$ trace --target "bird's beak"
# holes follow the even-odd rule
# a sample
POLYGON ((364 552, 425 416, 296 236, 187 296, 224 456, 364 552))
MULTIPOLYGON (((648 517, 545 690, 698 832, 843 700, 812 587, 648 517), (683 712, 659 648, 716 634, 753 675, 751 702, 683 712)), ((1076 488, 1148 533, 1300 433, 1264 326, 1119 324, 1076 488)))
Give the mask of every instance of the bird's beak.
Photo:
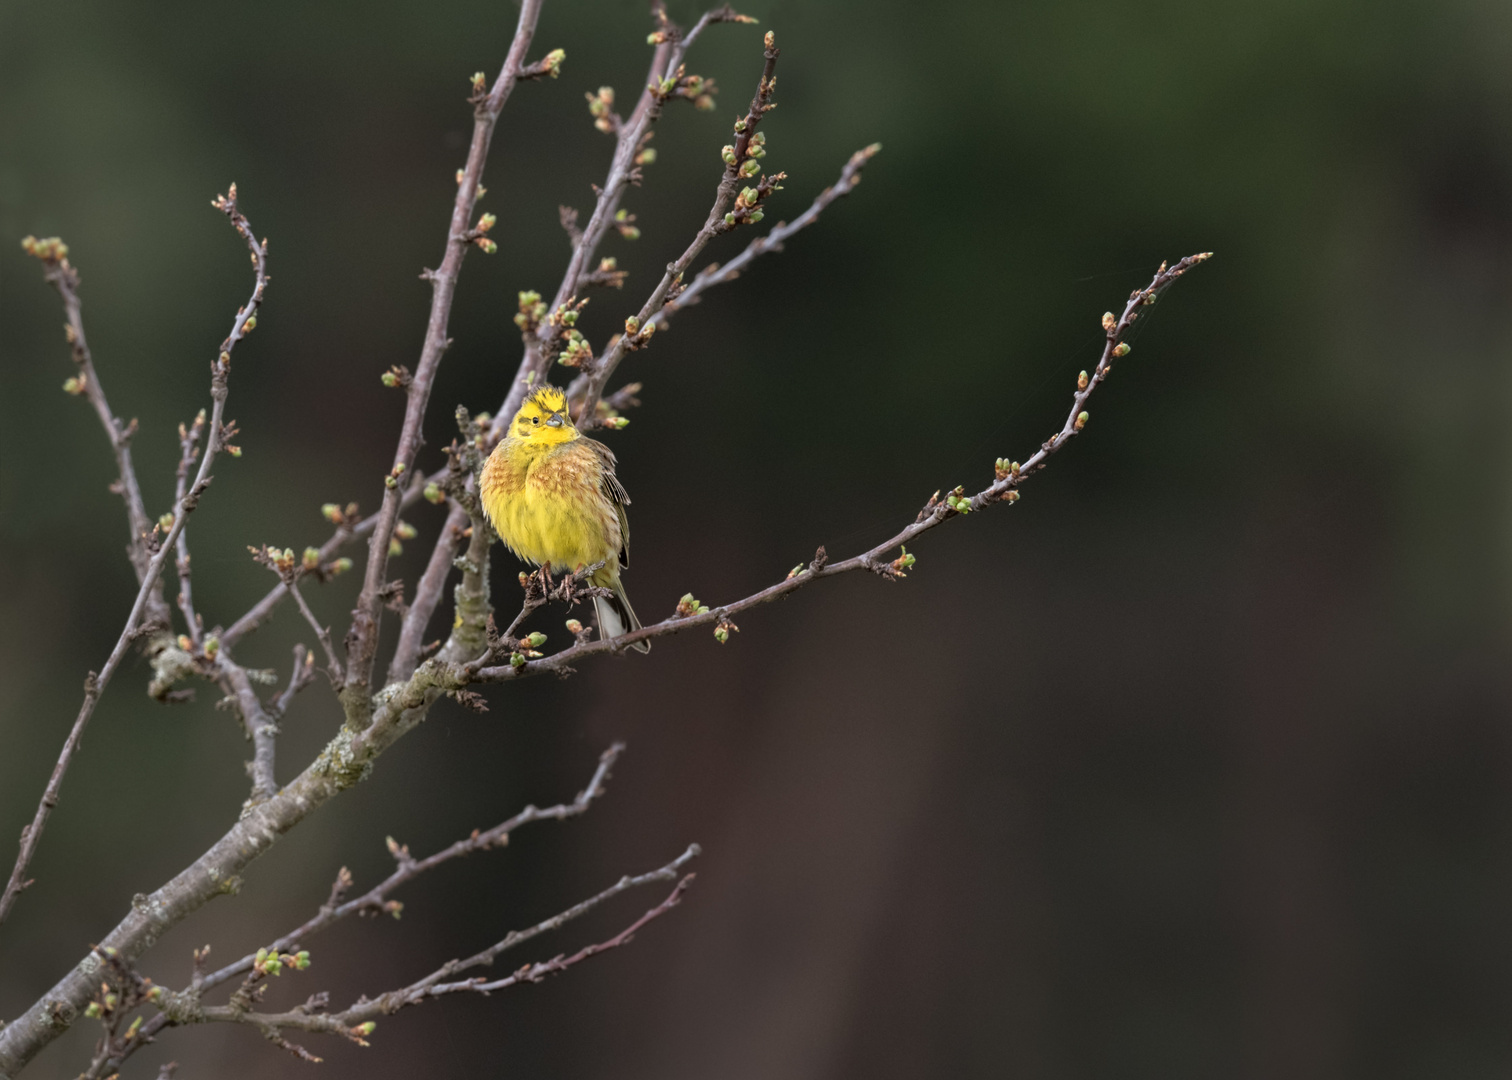
POLYGON ((554 413, 546 422, 546 426, 551 427, 563 427, 565 420, 561 413, 554 413))

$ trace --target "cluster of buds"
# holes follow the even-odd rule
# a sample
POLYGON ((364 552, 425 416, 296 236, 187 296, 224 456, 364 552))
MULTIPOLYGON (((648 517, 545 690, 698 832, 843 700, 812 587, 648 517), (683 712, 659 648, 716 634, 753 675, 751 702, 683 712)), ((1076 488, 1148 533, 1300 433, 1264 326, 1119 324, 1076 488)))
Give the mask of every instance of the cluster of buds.
POLYGON ((601 86, 596 93, 585 92, 589 110, 594 119, 594 125, 596 129, 607 134, 612 134, 617 126, 617 120, 612 111, 615 99, 613 87, 601 86))
POLYGON ((248 549, 252 554, 255 561, 276 571, 281 577, 288 579, 293 575, 296 564, 296 556, 291 548, 280 549, 272 546, 265 545, 260 548, 249 546, 248 549))
POLYGON ((575 329, 566 332, 562 351, 557 358, 557 363, 570 367, 581 367, 591 363, 594 357, 593 350, 581 333, 575 329))
POLYGON ((523 332, 530 333, 536 330, 546 315, 546 306, 539 292, 532 290, 518 292, 518 306, 519 312, 514 318, 514 322, 523 332))
MULTIPOLYGON (((763 177, 753 186, 747 186, 739 192, 733 208, 724 215, 723 222, 726 228, 732 228, 739 224, 756 224, 765 216, 760 206, 771 193, 781 189, 781 181, 786 179, 786 172, 780 172, 769 176, 763 177)), ((752 138, 747 149, 747 156, 736 171, 740 178, 749 179, 757 177, 762 171, 757 157, 764 156, 764 134, 758 131, 752 138)), ((728 166, 736 165, 734 148, 727 146, 722 156, 728 166)))
POLYGON ((406 365, 393 365, 381 375, 380 380, 385 387, 392 388, 408 387, 414 379, 406 365))
POLYGON ((429 502, 436 505, 440 505, 446 501, 446 494, 435 481, 427 483, 422 493, 424 498, 429 502))
POLYGON ((1085 411, 1081 411, 1075 419, 1073 426, 1074 431, 1081 431, 1085 426, 1089 419, 1089 413, 1085 411))
POLYGON ((497 250, 497 243, 486 235, 498 221, 493 213, 483 213, 472 231, 466 234, 466 239, 478 247, 486 254, 494 254, 497 250))
POLYGON ((278 976, 284 968, 302 971, 308 969, 311 963, 309 952, 301 950, 297 953, 287 953, 281 954, 274 950, 259 948, 254 956, 252 965, 254 973, 269 976, 278 976))
POLYGON ((549 52, 539 63, 545 74, 554 79, 559 77, 561 66, 565 59, 565 50, 558 48, 549 52))
MULTIPOLYGON (((694 74, 687 74, 685 66, 679 66, 676 71, 654 83, 648 85, 648 89, 661 103, 678 97, 692 102, 696 108, 702 111, 712 110, 715 106, 714 95, 719 92, 714 79, 694 74)), ((665 31, 654 32, 650 37, 655 38, 665 35, 665 31)))
POLYGON ((964 487, 959 486, 944 497, 945 504, 952 510, 958 513, 965 514, 971 512, 971 497, 965 494, 964 487))
POLYGON ((471 77, 470 82, 474 97, 481 96, 486 90, 486 73, 482 71, 477 71, 471 77))
POLYGON ((318 549, 308 545, 302 554, 301 561, 301 568, 306 572, 314 572, 318 570, 320 565, 320 553, 318 549))
POLYGON ((60 262, 65 261, 69 251, 67 244, 57 237, 39 239, 29 234, 20 242, 25 253, 45 262, 60 262))
POLYGON ((393 467, 390 472, 385 478, 385 486, 389 489, 397 489, 401 477, 407 468, 405 462, 398 462, 393 467))
POLYGON ((521 667, 530 659, 540 659, 543 655, 539 650, 547 640, 546 634, 537 631, 514 643, 515 647, 510 657, 510 665, 515 668, 521 667))
POLYGON ((633 315, 626 318, 624 325, 624 341, 626 350, 633 351, 648 346, 657 330, 658 322, 648 319, 643 325, 638 316, 633 315))
POLYGON ((641 234, 640 229, 633 224, 637 217, 622 208, 616 211, 613 221, 616 229, 624 239, 631 241, 638 239, 641 234))
POLYGON ((721 645, 727 643, 731 632, 739 632, 739 627, 727 618, 720 620, 713 632, 714 639, 721 645))
POLYGON ((585 627, 581 621, 575 618, 565 621, 565 627, 579 645, 585 644, 592 640, 592 630, 585 627))
POLYGON ((709 608, 697 600, 693 594, 689 593, 681 597, 675 609, 675 617, 686 618, 708 612, 709 608))
MULTIPOLYGON (((633 159, 636 166, 648 166, 654 163, 657 158, 657 152, 654 148, 647 146, 643 146, 638 152, 633 159)), ((645 137, 647 141, 655 134, 649 131, 645 137)))
POLYGON ((1016 461, 1004 458, 997 458, 994 463, 994 473, 996 481, 1001 481, 1018 477, 1021 470, 1020 464, 1016 461))
POLYGON ((76 396, 82 395, 86 392, 88 384, 86 375, 82 373, 66 379, 62 385, 63 392, 76 396))
POLYGON ((906 571, 915 565, 916 559, 914 555, 908 553, 905 546, 900 545, 900 556, 892 561, 889 566, 893 576, 899 578, 906 577, 906 571))
POLYGON ((321 514, 331 524, 339 526, 353 526, 359 521, 358 504, 352 502, 343 507, 338 504, 332 503, 323 504, 321 508, 321 514))

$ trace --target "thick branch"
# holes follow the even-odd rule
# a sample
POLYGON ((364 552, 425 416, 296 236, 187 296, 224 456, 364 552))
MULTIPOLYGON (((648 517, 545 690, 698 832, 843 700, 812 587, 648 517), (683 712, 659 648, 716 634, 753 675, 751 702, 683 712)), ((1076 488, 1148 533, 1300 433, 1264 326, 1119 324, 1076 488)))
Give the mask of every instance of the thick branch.
POLYGON ((255 323, 255 313, 260 307, 267 282, 265 242, 260 245, 236 204, 236 189, 233 183, 228 196, 219 198, 214 205, 225 213, 251 250, 255 271, 255 286, 249 303, 237 313, 230 333, 212 366, 210 435, 190 492, 177 502, 172 524, 149 561, 136 598, 117 643, 98 674, 91 672, 85 682, 85 697, 30 825, 23 830, 21 848, 4 893, 0 895, 0 923, 8 914, 21 890, 31 883, 24 876, 47 821, 58 800, 61 784, 100 696, 137 634, 145 610, 188 519, 209 483, 209 470, 222 444, 222 420, 233 348, 255 323))
POLYGON ((380 611, 386 578, 389 547, 398 518, 403 485, 397 482, 413 466, 422 441, 422 424, 439 362, 449 343, 447 331, 457 278, 471 239, 472 215, 497 119, 520 76, 541 8, 541 0, 523 0, 517 30, 500 74, 487 96, 476 101, 472 143, 454 204, 444 256, 439 268, 427 274, 433 289, 431 309, 420 360, 408 387, 406 413, 383 499, 369 543, 364 583, 347 637, 347 668, 343 699, 349 727, 365 727, 370 709, 370 683, 378 644, 380 611))

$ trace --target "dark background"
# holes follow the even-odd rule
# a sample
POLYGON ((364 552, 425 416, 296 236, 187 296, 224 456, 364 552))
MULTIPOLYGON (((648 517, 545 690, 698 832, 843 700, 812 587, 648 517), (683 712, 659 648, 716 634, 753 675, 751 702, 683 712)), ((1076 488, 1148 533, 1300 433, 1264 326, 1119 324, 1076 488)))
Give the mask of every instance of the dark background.
MULTIPOLYGON (((645 235, 605 245, 633 274, 625 294, 596 294, 584 324, 596 345, 635 307, 708 210, 729 125, 754 88, 763 29, 784 48, 766 165, 792 174, 767 220, 796 215, 860 145, 884 143, 862 186, 787 248, 687 312, 621 371, 647 386, 630 428, 610 437, 636 505, 630 592, 643 618, 662 618, 685 590, 716 604, 774 581, 821 543, 846 556, 891 534, 938 487, 982 487, 997 455, 1025 458, 1062 420, 1077 371, 1095 360, 1100 319, 1168 257, 1218 252, 1159 303, 1077 439, 1015 506, 931 532, 906 583, 844 578, 749 615, 724 649, 701 632, 555 680, 491 689, 486 717, 444 703, 362 785, 304 824, 250 871, 242 895, 202 909, 148 955, 145 973, 180 986, 199 944, 224 963, 307 918, 343 863, 365 888, 387 871, 386 834, 427 852, 532 802, 571 798, 612 739, 630 743, 608 796, 583 820, 522 830, 510 849, 452 866, 405 890, 402 922, 354 922, 310 943, 315 967, 276 986, 274 1003, 387 990, 701 841, 706 850, 689 902, 622 949, 542 986, 414 1009, 381 1023, 371 1051, 312 1037, 327 1077, 1487 1077, 1512 1070, 1512 741, 1508 731, 1512 379, 1512 7, 1487 0, 941 3, 752 1, 761 27, 713 27, 692 60, 724 88, 717 112, 668 111, 646 185, 626 199, 645 235)), ((153 513, 169 508, 176 425, 207 401, 207 365, 251 283, 245 252, 208 201, 234 179, 257 231, 270 237, 274 281, 259 331, 238 351, 230 402, 246 456, 224 462, 191 530, 200 610, 228 623, 270 585, 244 546, 320 542, 325 500, 376 506, 403 405, 377 375, 418 355, 430 291, 415 275, 438 260, 469 125, 467 76, 499 67, 516 19, 510 3, 5 3, 0 16, 0 819, 6 867, 77 707, 84 671, 104 662, 134 594, 108 449, 86 404, 58 392, 70 372, 57 300, 14 241, 55 232, 72 244, 97 366, 117 413, 141 418, 138 463, 153 513)), ((189 707, 151 704, 134 658, 103 699, 15 914, 0 932, 0 1017, 18 1014, 122 914, 222 833, 246 796, 244 741, 208 686, 189 707)), ((500 254, 468 258, 427 430, 435 465, 456 403, 492 410, 518 360, 514 293, 554 289, 567 253, 556 204, 589 208, 612 142, 591 128, 582 93, 612 83, 627 109, 649 61, 642 3, 549 0, 532 55, 566 48, 563 77, 515 91, 485 178, 500 254)), ((177 1058, 184 1079, 309 1073, 247 1028, 176 1030, 125 1066, 128 1080, 177 1058)), ((317 683, 284 722, 279 774, 292 777, 337 728, 333 697, 317 683)), ((660 897, 646 890, 519 954, 515 964, 611 935, 660 897)), ((243 663, 281 666, 308 631, 288 609, 238 651, 243 663)), ((84 1023, 35 1063, 38 1078, 76 1075, 94 1036, 84 1023)), ((423 505, 397 572, 418 575, 441 512, 423 505)), ((357 574, 309 595, 340 636, 357 574)), ((496 597, 512 610, 516 563, 496 549, 496 597)), ((558 609, 533 624, 565 640, 558 609)))

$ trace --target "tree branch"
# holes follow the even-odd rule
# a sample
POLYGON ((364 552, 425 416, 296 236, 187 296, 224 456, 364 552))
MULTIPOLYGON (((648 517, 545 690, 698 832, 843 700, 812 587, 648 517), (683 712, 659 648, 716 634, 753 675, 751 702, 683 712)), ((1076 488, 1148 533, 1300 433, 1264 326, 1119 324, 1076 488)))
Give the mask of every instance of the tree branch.
POLYGON ((444 257, 438 269, 427 273, 433 292, 429 321, 420 360, 407 389, 408 399, 402 428, 379 513, 369 541, 364 583, 347 637, 346 683, 341 693, 349 727, 356 731, 367 724, 371 710, 370 683, 378 643, 380 611, 392 535, 399 516, 402 485, 398 482, 413 465, 421 444, 424 415, 439 362, 449 343, 447 331, 457 278, 468 247, 482 235, 473 231, 472 216, 491 140, 500 113, 522 73, 526 53, 533 38, 542 0, 523 0, 517 29, 500 74, 488 95, 475 98, 474 129, 467 162, 458 186, 444 257))
POLYGON ((491 981, 481 977, 446 982, 454 973, 482 966, 491 966, 499 955, 542 934, 553 931, 625 891, 658 881, 676 880, 683 867, 700 853, 696 844, 691 846, 679 857, 658 870, 632 877, 628 876, 594 896, 530 928, 515 932, 470 958, 450 961, 420 980, 370 1000, 364 997, 344 1011, 330 1014, 300 1009, 275 1014, 250 1012, 233 1005, 202 1008, 202 1020, 248 1023, 271 1035, 290 1029, 339 1035, 360 1042, 373 1032, 377 1019, 422 1002, 457 993, 476 993, 485 995, 525 983, 537 983, 554 974, 560 974, 588 958, 629 943, 636 932, 680 904, 682 896, 694 879, 693 873, 682 877, 667 898, 612 938, 585 947, 570 956, 559 954, 550 960, 527 964, 508 976, 491 981))
MULTIPOLYGON (((240 887, 240 872, 313 811, 367 776, 377 758, 423 720, 436 700, 479 679, 499 680, 552 671, 566 673, 572 660, 639 640, 713 623, 728 636, 728 616, 738 610, 731 605, 666 621, 609 642, 587 642, 540 660, 523 660, 519 667, 472 669, 440 655, 424 662, 405 683, 390 686, 375 702, 371 722, 359 732, 344 727, 312 764, 268 801, 253 808, 193 864, 150 895, 140 898, 125 918, 100 942, 131 963, 165 932, 212 898, 240 887)), ((1013 501, 1021 477, 1037 470, 1085 424, 1082 406, 1119 356, 1124 333, 1159 292, 1206 255, 1191 257, 1157 274, 1150 287, 1133 294, 1121 318, 1106 317, 1107 343, 1095 374, 1076 394, 1066 424, 1018 469, 1003 467, 1003 479, 971 499, 953 492, 942 502, 932 498, 915 523, 893 540, 830 570, 869 569, 890 580, 902 574, 912 559, 904 554, 889 564, 878 561, 892 547, 956 514, 978 510, 995 501, 1013 501)), ((18 1019, 0 1030, 0 1080, 12 1079, 18 1069, 71 1023, 94 993, 98 962, 91 953, 18 1019)), ((822 552, 807 570, 740 603, 738 611, 773 598, 826 574, 822 552)), ((458 651, 456 632, 442 653, 458 651)))
MULTIPOLYGON (((119 639, 99 673, 90 672, 85 681, 85 699, 63 747, 31 824, 23 830, 20 851, 0 902, 0 923, 7 917, 20 891, 32 883, 24 877, 49 817, 58 800, 61 784, 100 696, 141 627, 140 621, 178 538, 209 483, 209 469, 223 443, 222 416, 227 395, 231 353, 241 338, 255 326, 255 315, 260 306, 267 282, 267 242, 259 244, 236 203, 236 189, 233 183, 228 194, 214 201, 250 247, 255 270, 255 286, 248 304, 238 311, 231 331, 212 366, 210 435, 192 489, 176 503, 173 522, 150 558, 135 601, 119 639)), ((66 248, 52 260, 44 256, 44 266, 54 261, 61 273, 66 253, 66 248)))
MULTIPOLYGON (((139 585, 146 581, 152 554, 147 545, 152 526, 133 465, 130 444, 137 430, 136 420, 124 425, 114 416, 93 363, 82 320, 78 272, 67 258, 68 247, 56 238, 40 240, 29 236, 22 241, 23 250, 42 261, 44 279, 56 289, 62 300, 66 316, 65 333, 78 374, 65 383, 65 390, 85 397, 93 408, 111 444, 119 475, 112 488, 122 496, 128 515, 129 537, 127 551, 139 585)), ((149 589, 147 605, 147 621, 168 625, 168 610, 160 589, 149 589)))
MULTIPOLYGON (((454 859, 507 846, 513 832, 524 825, 547 820, 562 821, 583 814, 605 793, 612 769, 626 748, 617 742, 600 755, 599 762, 587 786, 571 801, 542 809, 531 805, 487 831, 477 831, 422 860, 411 858, 408 847, 389 840, 389 849, 398 864, 389 876, 362 895, 346 901, 345 896, 352 886, 352 876, 345 866, 340 869, 328 899, 315 916, 261 950, 262 954, 295 952, 314 935, 353 915, 391 915, 397 918, 404 904, 390 898, 398 888, 454 859)), ((198 1020, 199 1004, 205 993, 237 977, 252 973, 258 954, 248 954, 210 974, 198 968, 191 985, 164 1002, 166 1009, 142 1025, 139 1038, 123 1048, 125 1052, 107 1063, 114 1069, 167 1025, 198 1020)), ((209 955, 208 950, 195 954, 200 963, 209 955)))
POLYGON ((835 184, 824 189, 809 207, 790 223, 780 222, 765 235, 753 241, 738 255, 722 266, 714 264, 699 272, 681 293, 666 302, 647 322, 662 325, 674 313, 698 302, 702 293, 711 286, 733 281, 759 256, 768 252, 781 252, 787 239, 817 221, 823 210, 836 200, 850 193, 861 181, 863 168, 881 148, 881 143, 874 143, 851 155, 835 184))
MULTIPOLYGON (((197 649, 202 645, 202 626, 193 604, 191 581, 191 562, 187 539, 187 527, 180 530, 176 543, 176 569, 179 582, 178 605, 186 621, 187 633, 192 645, 197 649)), ((205 411, 201 410, 191 425, 180 424, 179 430, 181 453, 175 479, 175 504, 182 503, 187 494, 190 472, 200 453, 199 442, 202 437, 206 421, 205 411)))
MULTIPOLYGON (((615 221, 621 198, 629 185, 639 183, 640 171, 634 162, 669 96, 662 88, 666 78, 678 79, 689 51, 707 27, 715 23, 756 21, 735 11, 730 5, 706 12, 686 35, 666 17, 664 5, 658 2, 653 9, 662 27, 653 37, 659 38, 647 78, 647 82, 628 121, 612 120, 617 139, 611 165, 588 222, 574 237, 573 254, 552 302, 553 312, 580 294, 590 264, 602 240, 615 221)), ((549 362, 548 348, 555 328, 544 322, 532 332, 525 333, 525 350, 516 376, 492 423, 489 443, 496 442, 522 402, 527 388, 544 375, 549 362)))
POLYGON ((253 688, 247 671, 224 654, 217 658, 222 686, 234 701, 247 735, 254 747, 254 759, 247 765, 252 781, 252 792, 245 805, 250 807, 271 799, 278 791, 275 773, 276 737, 280 733, 275 720, 267 714, 262 703, 253 688))
POLYGON ((1149 286, 1132 294, 1121 317, 1104 315, 1105 348, 1093 375, 1083 374, 1062 428, 1021 465, 999 459, 995 483, 971 497, 958 488, 941 501, 937 491, 914 522, 884 542, 852 558, 832 564, 822 546, 808 568, 796 567, 787 579, 740 600, 714 609, 685 600, 672 617, 608 640, 585 640, 544 658, 479 669, 475 674, 478 681, 504 682, 550 672, 562 675, 572 672, 571 663, 593 655, 624 650, 637 642, 712 624, 727 639, 733 615, 784 596, 819 579, 865 568, 890 581, 902 576, 914 558, 905 552, 892 561, 884 561, 887 555, 950 518, 984 509, 997 502, 1017 502, 1019 485, 1025 477, 1043 468, 1052 456, 1086 425, 1088 416, 1083 407, 1095 389, 1108 377, 1114 361, 1130 351, 1123 339, 1142 307, 1155 302, 1156 296, 1187 271, 1210 257, 1211 252, 1184 258, 1171 267, 1163 264, 1149 286))
POLYGON ((602 357, 569 387, 568 400, 579 400, 574 419, 580 423, 593 416, 602 390, 627 350, 647 346, 655 327, 651 323, 688 267, 713 237, 742 223, 760 221, 759 204, 785 174, 779 173, 761 180, 736 200, 736 193, 743 180, 754 180, 760 172, 759 157, 764 155, 764 136, 758 137, 757 128, 767 111, 775 107, 770 100, 775 90, 775 66, 781 51, 775 47, 773 33, 765 35, 764 68, 746 117, 737 122, 735 144, 725 148, 725 169, 717 188, 715 201, 705 222, 683 254, 665 270, 664 275, 633 321, 627 320, 625 333, 614 338, 602 357))

